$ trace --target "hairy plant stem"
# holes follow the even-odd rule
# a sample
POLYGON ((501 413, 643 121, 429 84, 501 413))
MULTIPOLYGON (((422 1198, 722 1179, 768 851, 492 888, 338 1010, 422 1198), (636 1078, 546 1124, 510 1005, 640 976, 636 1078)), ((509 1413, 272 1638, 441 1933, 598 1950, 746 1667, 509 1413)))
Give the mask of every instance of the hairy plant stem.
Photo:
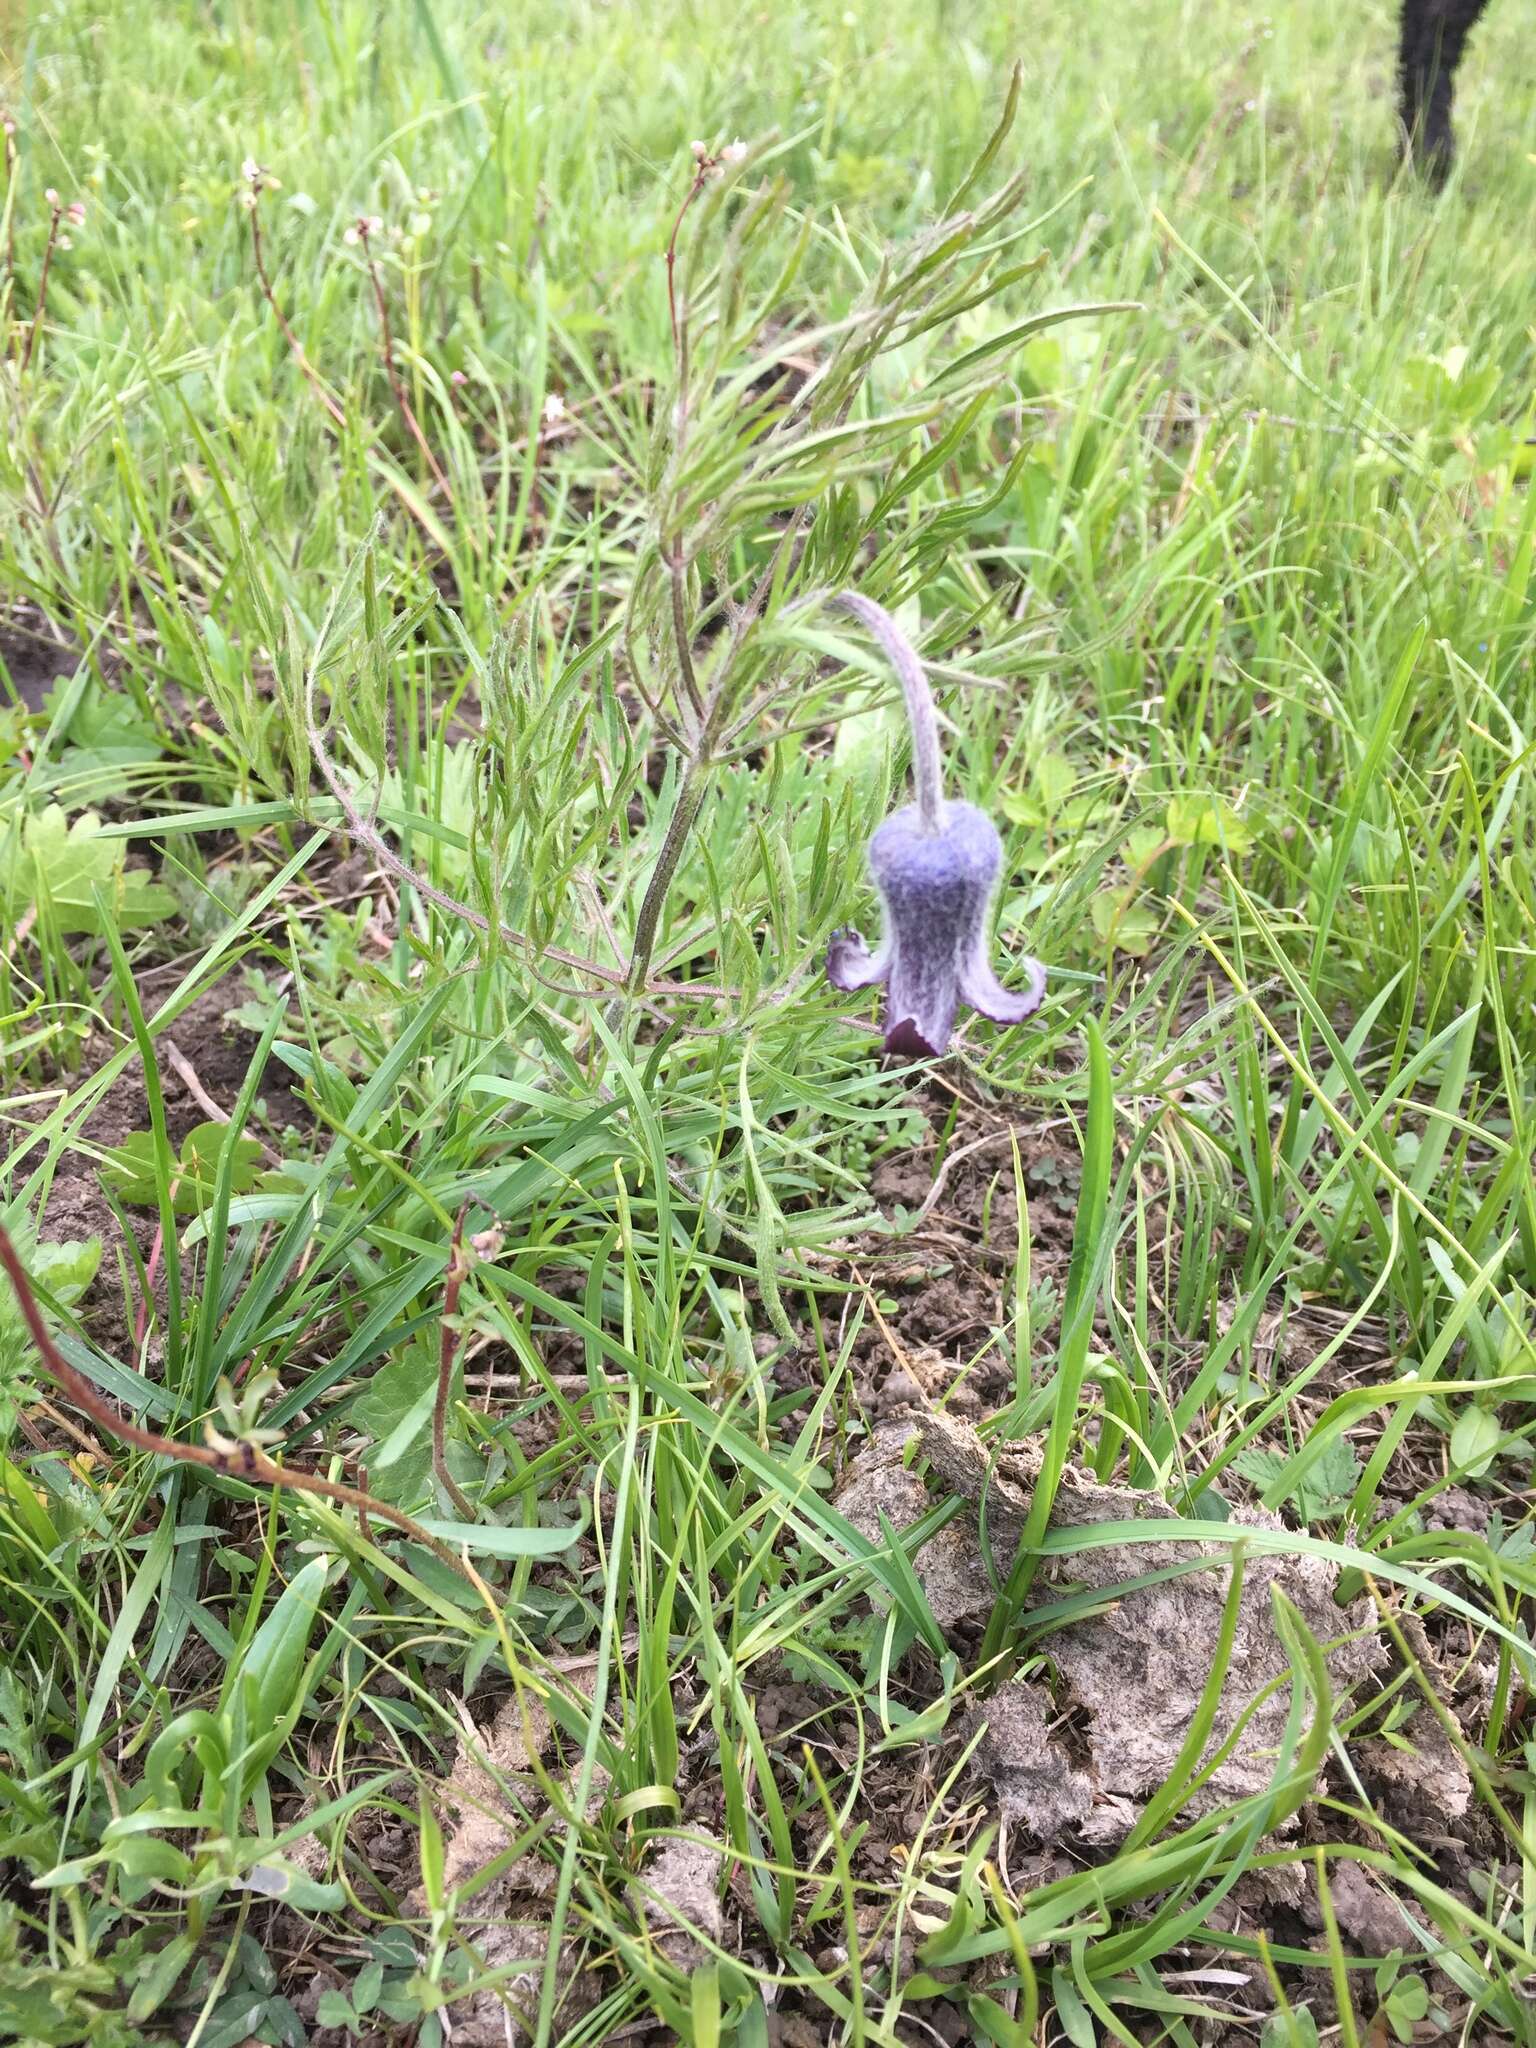
POLYGON ((3 137, 3 152, 5 179, 4 219, 5 223, 5 247, 3 264, 0 268, 0 321, 8 326, 15 293, 16 190, 19 153, 16 141, 16 125, 8 110, 0 109, 0 133, 3 137))
POLYGON ((34 316, 29 327, 20 365, 21 372, 25 373, 30 366, 45 316, 50 268, 59 233, 63 209, 57 202, 51 206, 50 224, 42 261, 34 316))
POLYGON ((702 729, 706 719, 705 707, 698 683, 693 661, 686 609, 686 568, 680 543, 668 558, 673 626, 677 649, 680 674, 697 729, 702 729))
POLYGON ((678 239, 687 213, 717 166, 716 160, 706 155, 696 159, 696 170, 689 189, 675 217, 665 256, 670 325, 674 354, 680 356, 685 344, 677 303, 675 277, 678 239))
POLYGON ((916 805, 923 830, 934 835, 941 830, 943 814, 943 765, 935 704, 922 662, 890 613, 873 600, 857 592, 842 592, 824 599, 829 606, 846 611, 868 629, 890 662, 902 686, 912 743, 912 767, 916 805))
POLYGON ((327 389, 318 372, 310 362, 302 345, 282 309, 267 270, 259 214, 261 184, 259 176, 253 179, 249 199, 249 211, 253 258, 262 294, 277 323, 294 361, 309 382, 332 419, 340 429, 347 426, 346 414, 327 389))
POLYGON ((366 217, 356 221, 356 230, 371 284, 381 331, 381 352, 387 379, 399 413, 422 455, 440 492, 451 507, 453 503, 452 489, 411 405, 394 359, 394 346, 386 296, 370 243, 370 225, 366 217))
POLYGON ((666 897, 703 803, 710 762, 706 729, 694 751, 687 757, 673 810, 638 912, 625 990, 631 997, 644 992, 666 897))

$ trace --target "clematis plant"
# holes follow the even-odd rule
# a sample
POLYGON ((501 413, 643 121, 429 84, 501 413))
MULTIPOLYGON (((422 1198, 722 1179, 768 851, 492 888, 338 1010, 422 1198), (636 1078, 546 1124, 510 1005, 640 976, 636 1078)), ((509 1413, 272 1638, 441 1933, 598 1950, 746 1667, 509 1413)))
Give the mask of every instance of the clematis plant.
POLYGON ((921 662, 886 610, 859 593, 844 593, 830 600, 865 625, 881 645, 901 680, 912 737, 915 802, 896 811, 877 828, 869 844, 869 866, 883 906, 884 927, 878 952, 871 954, 862 936, 848 929, 833 935, 825 969, 831 986, 846 993, 881 984, 886 988, 885 1051, 909 1057, 936 1056, 946 1051, 961 1003, 1001 1025, 1019 1023, 1041 1006, 1046 986, 1045 968, 1033 958, 1023 962, 1028 985, 1014 992, 1000 983, 989 960, 989 913, 1002 868, 1002 845, 996 827, 979 807, 943 796, 943 767, 934 702, 921 662))

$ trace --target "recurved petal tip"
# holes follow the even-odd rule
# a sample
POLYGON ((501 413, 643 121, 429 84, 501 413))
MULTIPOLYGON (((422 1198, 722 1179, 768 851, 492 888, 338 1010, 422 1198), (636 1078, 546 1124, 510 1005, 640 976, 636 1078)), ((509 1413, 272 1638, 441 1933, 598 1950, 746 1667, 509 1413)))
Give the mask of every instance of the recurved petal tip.
POLYGON ((829 983, 840 992, 851 993, 874 985, 884 980, 888 966, 888 956, 885 947, 877 955, 871 955, 862 936, 850 928, 845 928, 833 934, 827 953, 826 973, 829 983))
POLYGON ((1046 991, 1046 970, 1039 961, 1028 957, 1021 963, 1026 975, 1026 986, 1018 991, 1007 989, 997 978, 985 954, 979 948, 962 966, 959 984, 960 998, 974 1011, 999 1024, 1010 1025, 1023 1021, 1040 1007, 1046 991))

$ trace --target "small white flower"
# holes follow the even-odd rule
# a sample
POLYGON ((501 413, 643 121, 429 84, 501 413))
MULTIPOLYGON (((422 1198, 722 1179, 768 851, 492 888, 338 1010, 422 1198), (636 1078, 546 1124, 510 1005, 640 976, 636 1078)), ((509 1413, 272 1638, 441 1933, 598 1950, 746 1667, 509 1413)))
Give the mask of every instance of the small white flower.
POLYGON ((241 167, 241 175, 248 181, 254 181, 262 177, 262 168, 253 157, 247 156, 243 161, 241 167))
POLYGON ((703 163, 707 158, 709 154, 707 146, 703 140, 695 139, 690 144, 690 151, 696 162, 703 163))
POLYGON ((738 138, 724 147, 721 152, 721 161, 728 164, 736 164, 744 161, 749 152, 747 144, 738 138))
POLYGON ((51 186, 45 189, 44 199, 50 207, 56 210, 60 207, 60 199, 57 190, 51 186))
POLYGON ((556 393, 550 393, 545 398, 542 409, 542 418, 545 426, 553 426, 565 420, 568 416, 568 410, 562 397, 556 393))

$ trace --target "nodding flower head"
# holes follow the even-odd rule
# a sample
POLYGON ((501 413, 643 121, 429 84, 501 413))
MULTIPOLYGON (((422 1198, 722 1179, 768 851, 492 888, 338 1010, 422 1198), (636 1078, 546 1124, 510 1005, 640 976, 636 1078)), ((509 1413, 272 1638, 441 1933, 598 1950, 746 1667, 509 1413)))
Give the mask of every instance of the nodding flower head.
POLYGON ((1025 960, 1026 987, 1012 992, 999 983, 989 959, 989 913, 1002 868, 1001 838, 987 815, 970 803, 944 800, 936 718, 922 665, 887 613, 869 600, 849 593, 835 601, 867 625, 892 660, 903 683, 912 730, 916 802, 887 817, 871 838, 868 861, 885 912, 881 945, 873 956, 857 932, 835 934, 827 958, 827 980, 845 993, 883 983, 886 989, 885 1049, 905 1057, 940 1055, 947 1049, 960 1003, 1001 1024, 1018 1023, 1038 1009, 1045 995, 1046 971, 1035 959, 1025 960))

